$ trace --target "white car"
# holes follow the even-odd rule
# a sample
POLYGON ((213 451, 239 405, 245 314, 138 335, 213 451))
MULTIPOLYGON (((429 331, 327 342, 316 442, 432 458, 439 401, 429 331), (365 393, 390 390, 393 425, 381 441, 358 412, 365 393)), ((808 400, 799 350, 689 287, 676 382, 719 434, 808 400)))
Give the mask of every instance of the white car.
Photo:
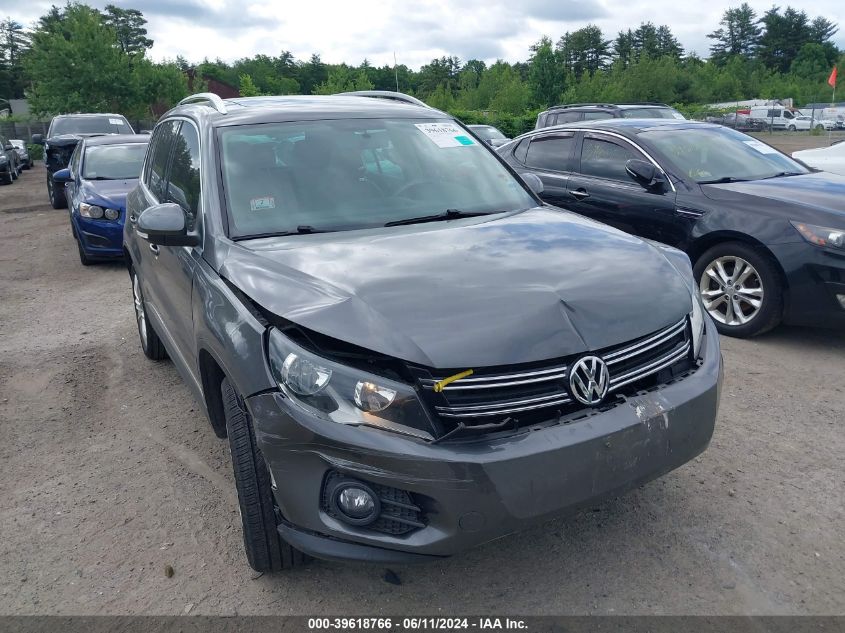
POLYGON ((828 172, 845 176, 845 141, 839 141, 833 145, 827 147, 797 151, 792 154, 793 158, 799 160, 812 167, 828 172))
POLYGON ((790 122, 787 128, 789 131, 804 130, 811 130, 811 125, 817 129, 831 130, 836 127, 836 122, 828 119, 814 119, 810 116, 804 115, 799 115, 794 118, 792 122, 790 122))

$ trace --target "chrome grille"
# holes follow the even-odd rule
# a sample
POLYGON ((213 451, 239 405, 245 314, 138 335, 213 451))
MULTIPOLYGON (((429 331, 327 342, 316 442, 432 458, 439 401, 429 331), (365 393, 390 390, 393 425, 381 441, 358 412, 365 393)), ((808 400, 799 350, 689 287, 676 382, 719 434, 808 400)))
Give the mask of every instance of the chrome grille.
MULTIPOLYGON (((484 424, 501 419, 551 410, 571 411, 582 407, 571 396, 568 389, 567 365, 557 362, 553 366, 515 370, 507 373, 492 370, 488 376, 483 369, 472 376, 446 385, 440 393, 433 393, 433 384, 450 374, 421 378, 421 383, 440 418, 472 426, 484 424)), ((689 357, 691 346, 688 334, 687 317, 676 323, 632 342, 595 353, 607 363, 610 376, 610 385, 608 395, 655 374, 689 357)))

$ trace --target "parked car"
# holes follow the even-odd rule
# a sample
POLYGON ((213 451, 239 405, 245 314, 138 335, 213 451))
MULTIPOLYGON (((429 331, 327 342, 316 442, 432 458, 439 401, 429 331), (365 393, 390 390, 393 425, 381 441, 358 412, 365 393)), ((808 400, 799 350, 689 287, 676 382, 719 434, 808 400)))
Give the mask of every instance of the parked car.
POLYGON ((46 139, 40 134, 33 134, 32 143, 44 146, 45 165, 47 169, 47 191, 53 209, 65 208, 67 204, 63 186, 54 186, 53 174, 58 171, 67 167, 77 144, 83 138, 107 134, 135 134, 128 121, 122 115, 96 113, 98 114, 72 114, 58 115, 51 120, 46 139))
POLYGON ((76 241, 81 264, 87 266, 98 261, 123 257, 123 227, 125 222, 127 193, 137 185, 149 138, 144 135, 127 135, 111 135, 83 138, 77 145, 67 168, 57 171, 53 176, 56 187, 65 185, 65 195, 69 202, 69 211, 72 234, 76 241))
POLYGON ((4 137, 0 136, 0 181, 6 184, 10 184, 20 176, 22 170, 20 160, 16 151, 10 141, 4 137))
POLYGON ((539 114, 534 129, 538 129, 556 125, 572 123, 585 120, 598 120, 610 118, 653 118, 686 119, 681 113, 665 104, 657 103, 613 104, 589 103, 585 104, 572 104, 555 106, 539 114))
POLYGON ((124 238, 142 350, 150 359, 172 358, 220 436, 229 438, 248 561, 258 571, 299 565, 303 553, 325 558, 404 562, 437 559, 666 473, 703 451, 712 435, 719 400, 721 361, 716 330, 701 308, 688 259, 681 252, 542 205, 528 185, 452 117, 434 109, 384 100, 335 96, 220 98, 196 95, 163 116, 153 132, 139 186, 129 194, 124 238), (388 172, 364 168, 376 149, 395 167, 388 172))
POLYGON ((845 141, 839 141, 828 147, 797 151, 792 154, 793 158, 799 160, 813 168, 840 175, 845 177, 845 141))
POLYGON ((787 127, 788 131, 806 130, 810 130, 811 128, 821 130, 830 130, 835 129, 836 125, 835 121, 824 119, 814 119, 810 116, 804 115, 797 115, 794 119, 787 127))
POLYGON ((10 139, 10 144, 14 147, 19 159, 22 169, 27 170, 31 169, 32 165, 32 160, 29 155, 28 150, 25 144, 22 140, 14 139, 10 139))
POLYGON ((509 141, 510 139, 494 126, 488 125, 475 124, 467 126, 476 136, 488 144, 492 147, 497 147, 509 141))
POLYGON ((845 325, 845 178, 811 171, 774 148, 742 133, 714 124, 665 120, 622 120, 614 119, 528 133, 497 150, 520 173, 538 175, 544 182, 543 200, 629 232, 685 250, 694 263, 695 279, 705 306, 722 333, 740 337, 760 334, 784 322, 808 325, 845 325))

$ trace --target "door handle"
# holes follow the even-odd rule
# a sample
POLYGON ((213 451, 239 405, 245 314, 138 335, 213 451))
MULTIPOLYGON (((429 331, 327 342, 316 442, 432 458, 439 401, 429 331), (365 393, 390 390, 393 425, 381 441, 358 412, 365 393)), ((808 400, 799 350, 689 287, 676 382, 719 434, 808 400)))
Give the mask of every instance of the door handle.
POLYGON ((159 255, 160 251, 159 246, 155 244, 150 243, 149 246, 150 250, 153 252, 156 257, 159 255))
POLYGON ((574 197, 579 200, 581 200, 589 197, 590 195, 584 188, 580 188, 575 190, 571 190, 569 193, 574 197))

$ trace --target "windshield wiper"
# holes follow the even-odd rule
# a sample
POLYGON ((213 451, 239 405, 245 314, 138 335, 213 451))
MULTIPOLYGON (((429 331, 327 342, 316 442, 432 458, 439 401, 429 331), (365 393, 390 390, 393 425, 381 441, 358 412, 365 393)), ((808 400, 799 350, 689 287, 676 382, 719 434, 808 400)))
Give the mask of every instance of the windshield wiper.
POLYGON ((782 177, 795 176, 800 175, 804 175, 804 172, 791 172, 783 171, 770 176, 766 177, 762 179, 770 179, 782 177))
POLYGON ((469 212, 456 209, 447 209, 444 213, 409 218, 387 222, 384 226, 388 227, 430 222, 442 221, 461 218, 489 215, 492 212, 469 212))
POLYGON ((299 225, 295 230, 285 231, 271 232, 232 237, 233 241, 239 241, 275 237, 294 235, 335 232, 337 229, 318 229, 309 225, 299 225))
POLYGON ((737 178, 731 176, 727 176, 718 179, 703 181, 699 181, 699 184, 719 184, 728 183, 745 182, 749 179, 737 178))

